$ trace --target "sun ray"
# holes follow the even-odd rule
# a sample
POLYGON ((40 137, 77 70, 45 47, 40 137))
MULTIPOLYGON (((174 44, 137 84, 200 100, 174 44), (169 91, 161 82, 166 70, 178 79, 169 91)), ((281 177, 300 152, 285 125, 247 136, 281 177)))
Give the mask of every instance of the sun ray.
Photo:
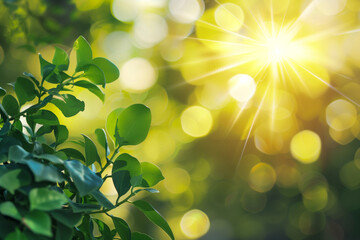
POLYGON ((219 30, 230 34, 237 37, 251 41, 255 43, 258 42, 258 41, 250 37, 234 32, 228 30, 215 25, 206 21, 200 19, 196 21, 198 21, 198 22, 208 25, 210 27, 212 27, 219 30))
POLYGON ((248 132, 247 136, 245 140, 244 145, 241 152, 240 157, 236 165, 234 173, 234 177, 235 177, 237 173, 242 159, 246 149, 248 143, 253 129, 258 117, 259 113, 260 113, 265 100, 266 99, 269 88, 269 85, 268 85, 263 96, 259 105, 255 113, 253 120, 249 129, 248 132))
POLYGON ((351 102, 357 106, 360 107, 360 103, 359 103, 348 96, 332 85, 327 82, 323 79, 315 74, 307 68, 305 67, 301 64, 295 61, 294 60, 295 64, 297 64, 299 66, 314 77, 326 85, 335 92, 337 93, 351 102))

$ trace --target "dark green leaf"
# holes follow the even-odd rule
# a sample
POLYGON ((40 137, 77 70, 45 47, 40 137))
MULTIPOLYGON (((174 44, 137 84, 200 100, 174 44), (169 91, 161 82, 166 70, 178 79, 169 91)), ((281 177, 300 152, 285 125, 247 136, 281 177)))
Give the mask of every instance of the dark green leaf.
POLYGON ((60 222, 57 222, 56 228, 55 239, 56 240, 69 240, 73 239, 73 227, 69 227, 64 224, 60 222))
POLYGON ((26 240, 28 239, 25 234, 21 232, 17 227, 14 232, 11 233, 6 236, 5 240, 26 240))
POLYGON ((46 181, 54 182, 55 183, 59 182, 63 182, 64 180, 63 174, 55 167, 51 165, 47 165, 31 160, 24 161, 28 166, 34 175, 37 182, 46 181))
POLYGON ((25 103, 32 100, 36 97, 36 93, 34 84, 28 79, 26 78, 18 77, 15 83, 15 92, 19 101, 20 106, 21 106, 25 103))
POLYGON ((48 211, 52 210, 59 209, 65 204, 69 201, 68 200, 67 197, 63 194, 57 191, 46 188, 35 188, 30 191, 29 197, 30 203, 30 209, 33 210, 35 209, 44 211, 48 211))
POLYGON ((29 185, 31 182, 31 177, 29 173, 26 170, 22 169, 14 169, 16 170, 11 170, 6 172, 6 173, 0 175, 0 186, 6 189, 11 193, 14 194, 15 190, 23 186, 29 185))
POLYGON ((83 204, 72 202, 70 199, 69 201, 69 205, 71 206, 74 213, 78 213, 89 212, 97 210, 98 210, 102 207, 100 205, 90 204, 83 204))
POLYGON ((46 154, 34 155, 36 154, 32 155, 36 158, 43 159, 48 161, 54 164, 61 165, 65 162, 57 156, 53 154, 46 154))
POLYGON ((84 73, 82 76, 87 79, 94 83, 94 84, 99 85, 105 86, 105 76, 103 71, 97 66, 93 64, 89 64, 85 66, 81 69, 85 72, 84 73))
POLYGON ((99 129, 99 128, 95 130, 95 135, 96 133, 97 140, 100 144, 105 150, 105 154, 107 157, 110 153, 110 149, 109 148, 107 139, 105 130, 103 129, 99 129))
POLYGON ((15 230, 15 226, 16 222, 12 221, 11 221, 7 218, 6 218, 1 215, 0 216, 0 236, 5 236, 9 234, 10 233, 15 230))
POLYGON ((39 81, 30 73, 26 72, 24 72, 23 75, 30 78, 37 87, 41 86, 40 85, 39 81))
POLYGON ((108 209, 113 209, 115 207, 102 193, 98 190, 94 191, 90 194, 98 201, 99 204, 108 209))
POLYGON ((97 151, 97 149, 93 141, 87 136, 83 134, 81 135, 84 137, 85 143, 85 149, 86 165, 88 166, 94 163, 95 162, 99 162, 97 163, 101 164, 101 161, 99 155, 97 151))
POLYGON ((0 136, 3 136, 7 134, 11 128, 11 125, 9 121, 7 120, 2 127, 0 131, 0 136))
POLYGON ((54 133, 56 141, 57 146, 58 145, 65 142, 67 139, 69 135, 69 132, 66 126, 62 125, 57 125, 59 126, 54 127, 54 133))
POLYGON ((98 226, 99 231, 101 234, 103 240, 110 240, 114 238, 115 234, 113 234, 113 233, 107 225, 102 221, 98 219, 93 219, 93 220, 98 226))
POLYGON ((116 135, 116 128, 117 120, 120 114, 124 109, 125 108, 118 108, 114 110, 108 115, 106 122, 106 130, 110 137, 116 145, 117 140, 116 135))
POLYGON ((50 111, 46 110, 39 110, 37 113, 31 116, 30 115, 31 120, 35 122, 43 125, 48 125, 52 126, 55 125, 59 125, 59 121, 56 115, 50 111))
POLYGON ((78 228, 84 235, 86 240, 95 240, 94 236, 93 235, 93 224, 92 219, 87 213, 83 218, 83 219, 82 223, 78 226, 78 228))
POLYGON ((21 220, 22 216, 21 215, 16 207, 13 202, 8 201, 0 204, 0 212, 2 215, 11 217, 18 220, 21 220))
POLYGON ((145 140, 149 130, 151 122, 151 113, 149 108, 144 105, 140 104, 134 104, 124 110, 120 114, 118 118, 117 125, 117 129, 120 137, 124 138, 125 142, 124 144, 129 145, 135 145, 140 143, 145 140))
POLYGON ((131 240, 131 231, 128 225, 123 219, 117 217, 113 217, 113 216, 111 217, 114 224, 115 228, 117 232, 121 238, 123 240, 131 240))
POLYGON ((41 74, 43 78, 43 79, 47 79, 48 78, 50 74, 52 74, 56 66, 50 63, 44 59, 41 55, 40 53, 39 56, 39 57, 41 69, 41 74))
POLYGON ((69 59, 68 55, 63 49, 56 47, 55 48, 55 53, 53 58, 52 63, 57 66, 59 71, 64 71, 68 69, 69 63, 69 59))
POLYGON ((162 174, 160 169, 155 165, 151 163, 147 162, 141 162, 142 174, 143 180, 144 180, 142 185, 145 187, 151 187, 155 185, 159 182, 163 180, 164 178, 162 174))
POLYGON ((78 99, 74 96, 69 94, 62 94, 63 100, 57 99, 52 99, 51 102, 53 104, 60 109, 64 116, 67 117, 71 117, 75 115, 81 111, 84 111, 85 107, 85 106, 84 102, 78 99))
POLYGON ((17 120, 14 120, 13 125, 13 127, 19 131, 20 132, 22 132, 23 128, 22 123, 19 119, 15 119, 17 120))
POLYGON ((172 240, 174 240, 174 236, 170 227, 164 218, 148 203, 142 200, 138 200, 131 203, 134 205, 141 211, 142 211, 147 218, 155 224, 164 230, 169 236, 172 240))
POLYGON ((81 80, 76 82, 75 81, 74 85, 79 87, 84 88, 88 90, 94 94, 95 94, 103 103, 105 99, 105 95, 103 91, 96 85, 88 81, 84 80, 81 80))
POLYGON ((0 87, 0 97, 3 96, 7 93, 6 90, 0 87))
POLYGON ((85 161, 85 158, 81 152, 75 149, 71 148, 67 148, 59 150, 63 152, 70 158, 84 161, 85 161))
POLYGON ((9 115, 14 116, 18 114, 20 110, 20 109, 19 105, 16 99, 11 95, 6 95, 3 99, 2 101, 2 105, 6 111, 9 115))
POLYGON ((77 71, 84 66, 92 62, 92 51, 90 45, 87 41, 83 36, 80 36, 74 43, 73 49, 76 51, 77 63, 76 71, 77 69, 77 71))
POLYGON ((131 236, 132 238, 130 239, 135 240, 152 240, 154 239, 149 236, 143 233, 135 232, 133 232, 131 236))
POLYGON ((45 134, 51 133, 52 132, 54 128, 52 126, 44 125, 45 126, 41 126, 36 133, 36 136, 41 136, 45 134))
POLYGON ((64 209, 60 210, 55 210, 50 212, 51 216, 58 221, 69 227, 73 227, 81 221, 82 215, 79 213, 74 213, 69 209, 64 209))
POLYGON ((119 70, 116 65, 107 59, 100 57, 93 59, 93 61, 92 63, 98 66, 104 72, 105 78, 106 83, 110 83, 118 79, 120 74, 119 70))
MULTIPOLYGON (((112 177, 114 185, 119 195, 120 196, 121 196, 127 193, 131 186, 131 179, 141 175, 141 167, 139 161, 135 158, 131 156, 128 154, 124 153, 117 157, 113 165, 112 172, 112 177)), ((137 182, 141 184, 141 181, 137 182)))
POLYGON ((30 229, 33 233, 40 234, 45 236, 52 237, 51 226, 51 219, 48 214, 44 212, 36 210, 28 212, 23 220, 26 227, 30 229))
POLYGON ((100 188, 103 182, 103 180, 92 171, 80 162, 76 160, 69 160, 64 162, 64 165, 69 173, 74 182, 75 185, 79 192, 81 197, 82 197, 100 188))

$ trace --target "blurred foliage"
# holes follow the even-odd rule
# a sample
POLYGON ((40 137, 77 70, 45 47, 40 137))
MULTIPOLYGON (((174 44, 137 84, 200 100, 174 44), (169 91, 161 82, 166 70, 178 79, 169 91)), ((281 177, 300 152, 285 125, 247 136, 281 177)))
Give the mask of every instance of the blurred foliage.
MULTIPOLYGON (((360 48, 359 17, 360 5, 357 0, 308 1, 304 0, 205 0, 75 0, 71 1, 34 1, 41 5, 35 17, 23 13, 24 18, 11 14, 14 5, 26 12, 26 1, 2 2, 1 9, 0 68, 3 82, 8 82, 20 73, 20 66, 25 62, 24 69, 37 68, 36 55, 19 46, 28 44, 48 58, 53 54, 53 48, 46 47, 48 43, 68 49, 75 36, 81 34, 87 37, 95 54, 107 56, 120 70, 120 78, 105 89, 106 97, 104 103, 85 91, 74 91, 74 95, 90 106, 76 116, 66 119, 56 108, 48 108, 57 113, 60 123, 70 127, 73 137, 94 128, 104 128, 104 119, 113 109, 139 103, 147 105, 152 111, 152 127, 146 140, 138 146, 125 147, 126 151, 137 157, 160 165, 166 179, 159 186, 162 193, 153 197, 154 205, 165 213, 177 239, 359 239, 360 233, 356 224, 359 217, 360 177, 359 86, 360 48), (11 40, 8 29, 13 25, 8 22, 12 19, 25 19, 31 30, 25 33, 17 22, 14 28, 22 32, 20 41, 11 40), (43 25, 62 26, 52 34, 43 25), (55 24, 39 23, 39 16, 55 24), (61 18, 53 13, 64 10, 61 18), (280 37, 273 33, 273 29, 281 31, 280 37), (267 61, 271 67, 262 69, 267 61)), ((158 239, 165 238, 164 234, 139 220, 131 207, 113 213, 133 224, 144 227, 158 239)), ((117 193, 113 184, 104 184, 102 191, 110 200, 117 193)))

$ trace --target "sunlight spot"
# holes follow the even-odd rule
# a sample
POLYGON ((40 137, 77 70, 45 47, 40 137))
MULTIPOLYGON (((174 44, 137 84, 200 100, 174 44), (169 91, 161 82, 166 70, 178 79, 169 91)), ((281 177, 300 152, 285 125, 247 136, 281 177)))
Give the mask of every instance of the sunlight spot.
POLYGON ((319 158, 321 151, 321 139, 316 133, 309 130, 305 130, 296 134, 292 139, 290 145, 291 153, 293 157, 302 163, 307 164, 313 163, 314 162, 319 158))
POLYGON ((202 137, 207 135, 210 131, 213 125, 213 119, 211 114, 210 111, 202 107, 198 106, 191 106, 182 112, 181 117, 181 124, 184 131, 184 132, 193 137, 202 137))
POLYGON ((351 103, 347 101, 342 99, 338 99, 329 104, 326 109, 326 120, 329 126, 335 130, 340 131, 342 131, 351 127, 354 125, 357 119, 357 111, 355 106, 351 103))
POLYGON ((251 76, 244 74, 239 74, 232 77, 229 81, 230 89, 229 91, 231 96, 239 102, 246 102, 250 100, 253 96, 255 94, 256 88, 256 84, 254 80, 251 76))
POLYGON ((164 169, 163 170, 164 176, 166 179, 166 181, 164 181, 164 185, 168 192, 172 193, 173 194, 180 194, 186 191, 189 187, 191 181, 189 173, 185 170, 181 168, 168 167, 164 169))
POLYGON ((186 236, 192 239, 197 239, 201 237, 207 233, 210 228, 210 222, 208 217, 205 213, 200 210, 196 209, 189 211, 182 217, 180 224, 181 229, 186 236))
POLYGON ((141 48, 148 48, 152 47, 162 41, 167 35, 168 31, 168 27, 166 22, 164 18, 159 15, 150 13, 152 14, 146 14, 142 15, 136 19, 133 30, 134 32, 134 37, 137 44, 141 48))
POLYGON ((335 15, 343 11, 346 6, 347 0, 315 0, 317 7, 323 14, 328 15, 335 15))
POLYGON ((147 90, 155 84, 157 76, 154 68, 148 60, 141 58, 133 58, 125 63, 121 68, 120 73, 120 83, 124 89, 130 92, 141 92, 147 90))
POLYGON ((276 173, 273 168, 269 164, 261 162, 261 163, 256 164, 251 170, 249 176, 249 183, 252 189, 258 192, 266 192, 270 190, 271 190, 275 183, 277 178, 276 173))
POLYGON ((176 21, 182 23, 191 23, 197 20, 202 14, 204 10, 204 4, 202 0, 170 0, 169 5, 169 9, 170 13, 174 19, 176 21))
POLYGON ((242 8, 235 4, 231 3, 224 3, 226 4, 222 4, 216 8, 215 13, 215 20, 218 26, 233 32, 237 31, 243 26, 244 20, 244 13, 242 9, 242 8))

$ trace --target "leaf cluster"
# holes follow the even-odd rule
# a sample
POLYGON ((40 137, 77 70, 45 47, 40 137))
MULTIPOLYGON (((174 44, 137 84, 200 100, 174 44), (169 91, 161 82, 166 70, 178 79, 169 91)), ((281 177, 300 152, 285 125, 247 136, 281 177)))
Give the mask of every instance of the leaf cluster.
POLYGON ((79 37, 74 44, 77 62, 75 73, 68 75, 69 61, 68 53, 57 47, 51 63, 39 55, 42 76, 40 81, 31 74, 26 73, 12 84, 16 97, 7 93, 5 89, 0 88, 0 96, 3 96, 0 110, 0 239, 11 240, 18 239, 27 240, 56 239, 60 240, 73 239, 114 239, 117 233, 122 240, 147 240, 152 238, 145 234, 131 231, 129 225, 122 219, 107 213, 125 203, 130 203, 143 212, 146 217, 165 231, 174 240, 173 233, 164 218, 148 203, 142 200, 131 201, 132 197, 142 191, 153 193, 158 192, 153 187, 164 178, 159 168, 148 162, 140 162, 133 156, 120 152, 121 147, 128 145, 136 145, 144 141, 150 128, 151 116, 150 109, 141 104, 134 104, 125 109, 119 108, 110 113, 106 122, 106 129, 95 129, 96 141, 85 135, 80 143, 84 151, 73 148, 61 148, 62 144, 68 140, 69 132, 66 126, 60 124, 58 117, 52 112, 43 108, 49 104, 53 104, 67 117, 73 116, 84 110, 86 104, 71 94, 73 88, 85 88, 104 102, 105 97, 102 88, 119 78, 119 71, 113 63, 104 58, 93 58, 90 46, 83 37, 79 37), (118 194, 117 201, 113 203, 99 190, 105 181, 112 181, 118 194), (92 216, 97 213, 107 214, 113 221, 115 229, 111 230, 104 222, 92 216), (93 231, 95 223, 102 236, 94 237, 93 231), (103 171, 112 166, 111 175, 105 175, 103 171), (49 143, 47 135, 53 135, 54 141, 49 143), (109 138, 115 146, 111 152, 109 138), (97 172, 95 164, 99 166, 97 172))

